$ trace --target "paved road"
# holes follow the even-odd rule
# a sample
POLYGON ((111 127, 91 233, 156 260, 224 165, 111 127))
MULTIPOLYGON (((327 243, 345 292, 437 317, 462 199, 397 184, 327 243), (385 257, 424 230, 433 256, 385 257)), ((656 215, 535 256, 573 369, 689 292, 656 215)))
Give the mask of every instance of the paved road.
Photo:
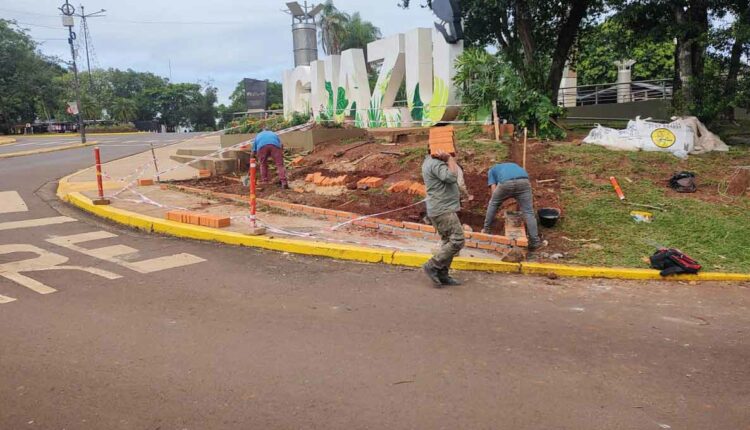
MULTIPOLYGON (((139 133, 137 134, 111 135, 107 134, 103 135, 91 134, 87 135, 87 142, 96 141, 98 145, 115 147, 121 145, 126 145, 132 148, 138 148, 142 151, 150 143, 157 147, 163 145, 172 144, 201 134, 193 133, 139 133)), ((52 136, 24 137, 23 136, 13 137, 17 142, 10 144, 0 145, 0 154, 25 151, 51 148, 70 145, 80 143, 80 139, 77 135, 65 134, 60 134, 52 136)))
MULTIPOLYGON (((750 427, 750 349, 748 343, 750 291, 748 285, 645 284, 466 274, 467 286, 445 290, 432 290, 417 270, 345 263, 151 236, 104 224, 70 208, 56 204, 49 181, 89 164, 90 148, 0 161, 0 343, 0 429, 354 429, 365 428, 412 429, 745 429, 750 427)), ((135 152, 132 148, 115 146, 104 152, 105 160, 135 152)))

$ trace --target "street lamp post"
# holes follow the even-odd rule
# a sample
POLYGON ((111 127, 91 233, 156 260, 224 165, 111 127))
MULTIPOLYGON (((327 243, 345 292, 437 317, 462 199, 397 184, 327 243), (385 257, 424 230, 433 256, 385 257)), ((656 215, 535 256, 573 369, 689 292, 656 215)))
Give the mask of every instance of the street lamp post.
POLYGON ((74 76, 74 82, 76 97, 76 104, 78 112, 78 125, 82 144, 86 143, 85 129, 81 99, 80 94, 80 86, 76 61, 76 56, 74 42, 76 35, 73 30, 74 20, 73 16, 76 8, 67 1, 59 8, 63 15, 62 20, 63 26, 68 27, 69 33, 69 37, 68 41, 70 46, 72 59, 72 64, 74 76))

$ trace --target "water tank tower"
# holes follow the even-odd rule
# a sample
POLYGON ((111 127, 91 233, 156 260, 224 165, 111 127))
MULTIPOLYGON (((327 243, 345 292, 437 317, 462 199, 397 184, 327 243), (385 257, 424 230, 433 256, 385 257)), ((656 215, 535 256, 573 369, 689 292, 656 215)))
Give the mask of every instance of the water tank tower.
POLYGON ((318 60, 317 27, 315 17, 323 8, 322 4, 315 6, 309 6, 306 0, 303 6, 296 2, 287 2, 288 12, 293 18, 292 26, 294 57, 295 67, 300 66, 308 66, 313 61, 318 60))

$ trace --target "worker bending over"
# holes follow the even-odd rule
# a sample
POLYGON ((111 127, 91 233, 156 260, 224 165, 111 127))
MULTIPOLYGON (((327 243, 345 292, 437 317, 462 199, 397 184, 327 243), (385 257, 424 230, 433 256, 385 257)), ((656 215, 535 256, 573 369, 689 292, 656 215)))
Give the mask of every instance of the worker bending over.
POLYGON ((255 137, 252 150, 258 158, 261 172, 261 180, 262 184, 270 184, 269 175, 267 163, 270 157, 274 160, 282 189, 289 189, 284 164, 283 151, 283 147, 279 138, 275 132, 268 130, 264 130, 255 137))
POLYGON ((501 163, 493 166, 488 173, 488 184, 491 189, 491 198, 489 202, 483 229, 483 233, 491 234, 491 228, 498 210, 505 200, 512 198, 518 202, 525 219, 527 231, 529 238, 529 250, 534 251, 547 245, 547 241, 542 241, 539 236, 537 222, 533 205, 533 195, 528 173, 520 166, 514 163, 501 163))

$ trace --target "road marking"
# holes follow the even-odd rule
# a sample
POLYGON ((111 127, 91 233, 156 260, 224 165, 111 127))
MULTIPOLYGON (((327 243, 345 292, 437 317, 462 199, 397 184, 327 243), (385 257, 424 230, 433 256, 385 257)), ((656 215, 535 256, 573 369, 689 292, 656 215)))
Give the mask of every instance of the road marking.
POLYGON ((8 213, 27 212, 28 208, 24 201, 21 197, 18 192, 14 191, 2 191, 0 194, 0 214, 8 213))
MULTIPOLYGON (((111 272, 93 267, 63 266, 69 259, 65 256, 53 253, 29 244, 9 244, 0 246, 0 255, 16 253, 32 253, 37 255, 36 257, 0 264, 0 276, 19 284, 39 294, 45 295, 53 293, 57 290, 27 276, 21 274, 21 272, 29 272, 55 270, 79 270, 112 280, 121 278, 121 276, 111 272)), ((0 304, 9 303, 17 300, 11 297, 0 295, 0 304)))
POLYGON ((57 217, 51 217, 9 222, 0 223, 0 231, 17 229, 37 227, 60 224, 71 222, 76 222, 77 220, 73 218, 62 216, 57 217))
POLYGON ((131 263, 125 267, 128 267, 140 273, 150 273, 199 263, 206 260, 203 259, 190 254, 182 253, 174 255, 162 257, 131 263))
POLYGON ((93 249, 88 249, 77 245, 81 243, 118 236, 103 230, 87 233, 65 236, 54 236, 47 239, 48 242, 95 258, 117 264, 139 273, 146 274, 199 263, 207 260, 190 254, 183 253, 140 261, 129 261, 122 256, 135 254, 139 250, 122 245, 109 246, 93 249))

